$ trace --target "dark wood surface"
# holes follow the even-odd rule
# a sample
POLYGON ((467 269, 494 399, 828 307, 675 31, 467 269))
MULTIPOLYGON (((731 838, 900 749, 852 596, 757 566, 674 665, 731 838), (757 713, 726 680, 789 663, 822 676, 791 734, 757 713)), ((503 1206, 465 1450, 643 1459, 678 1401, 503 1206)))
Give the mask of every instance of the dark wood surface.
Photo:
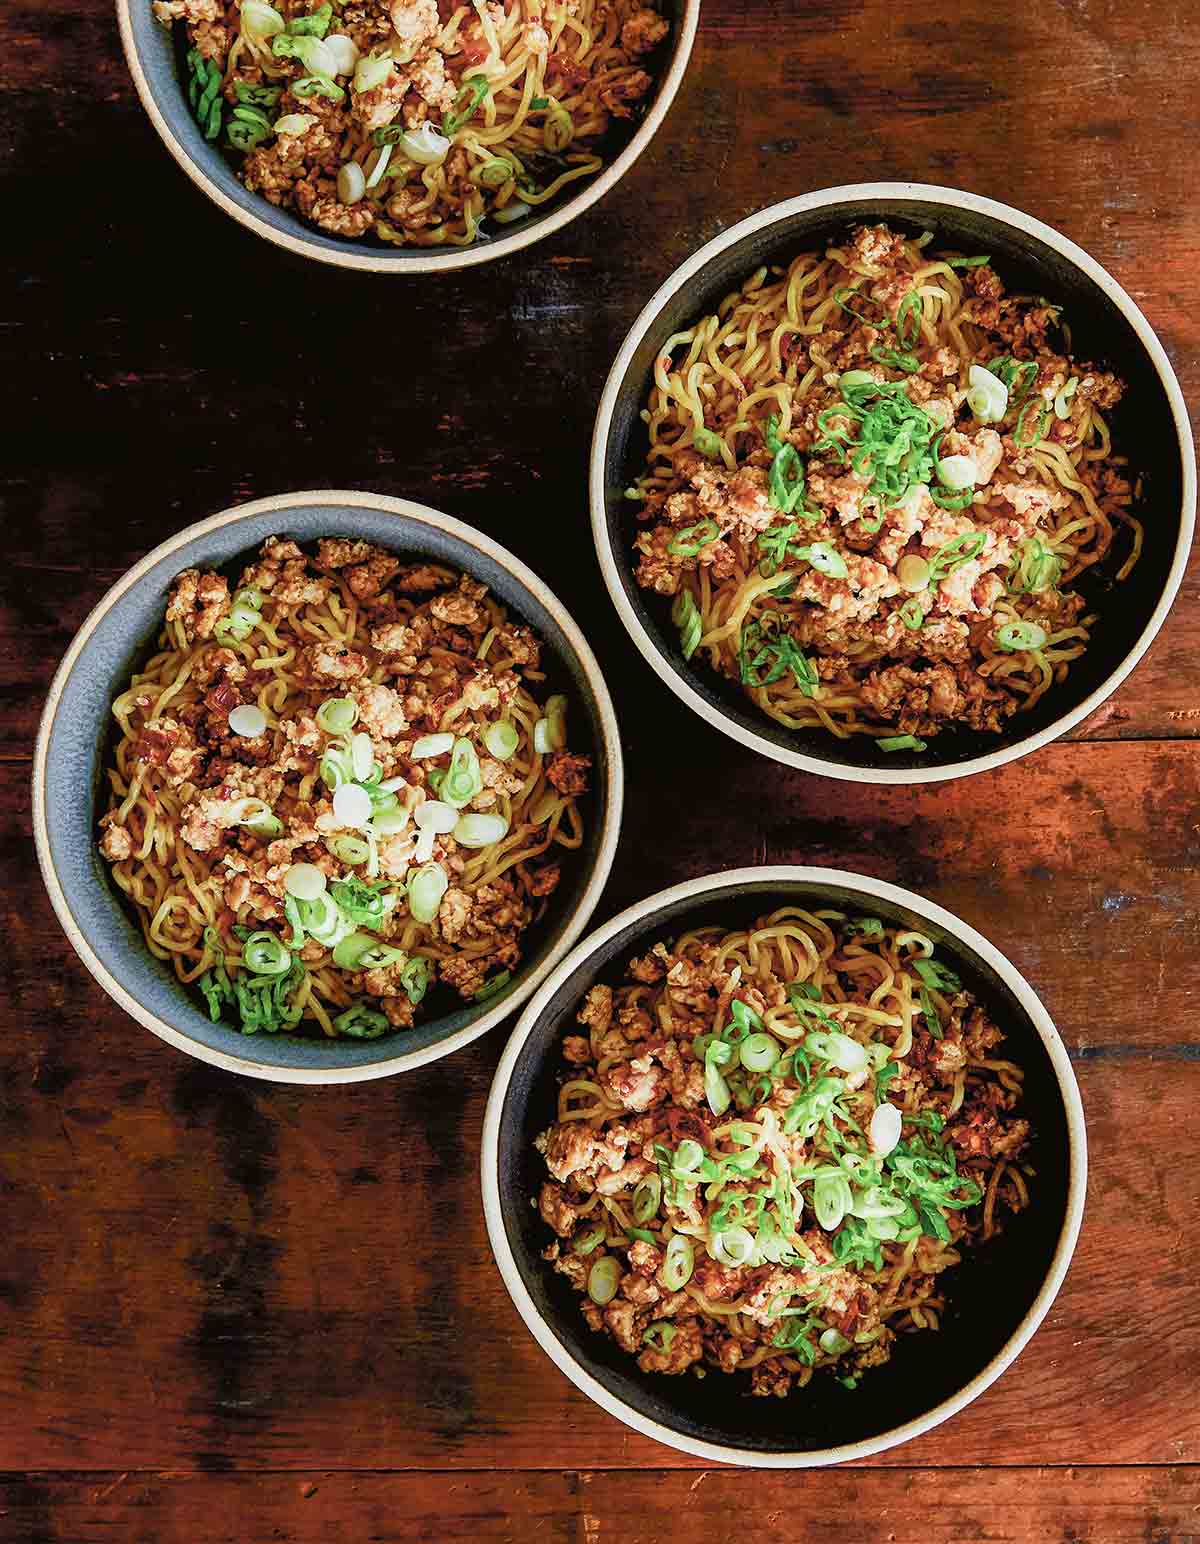
POLYGON ((693 67, 659 140, 604 205, 532 253, 457 277, 383 281, 293 262, 229 223, 185 182, 156 139, 130 87, 106 0, 9 0, 0 13, 0 151, 7 178, 3 328, 5 601, 0 633, 4 1035, 0 1043, 0 1539, 16 1541, 502 1540, 693 1541, 1193 1540, 1200 1537, 1200 1374, 1197 961, 1200 944, 1200 601, 1195 563, 1165 631, 1133 678, 1069 740, 996 774, 933 789, 870 791, 799 776, 738 753, 684 712, 637 662, 602 593, 585 522, 585 459, 596 395, 622 333, 655 285, 704 239, 763 203, 817 186, 881 177, 947 182, 1015 202, 1066 231, 1118 275, 1156 326, 1191 398, 1200 388, 1197 0, 1054 0, 1040 7, 923 7, 910 0, 706 0, 693 67), (1087 1220, 1071 1274, 1047 1322, 1013 1370, 944 1429, 868 1464, 820 1476, 709 1471, 624 1429, 576 1393, 530 1341, 490 1265, 477 1192, 478 1129, 502 1035, 402 1080, 310 1092, 233 1079, 177 1055, 122 1016, 91 982, 61 936, 35 874, 27 805, 30 745, 44 691, 72 632, 109 583, 153 542, 217 508, 267 492, 337 484, 410 495, 482 526, 531 561, 575 610, 614 679, 630 757, 629 824, 599 919, 656 887, 720 866, 762 860, 840 863, 913 886, 964 915, 1014 958, 1046 1000, 1076 1058, 1093 1144, 1087 1220))

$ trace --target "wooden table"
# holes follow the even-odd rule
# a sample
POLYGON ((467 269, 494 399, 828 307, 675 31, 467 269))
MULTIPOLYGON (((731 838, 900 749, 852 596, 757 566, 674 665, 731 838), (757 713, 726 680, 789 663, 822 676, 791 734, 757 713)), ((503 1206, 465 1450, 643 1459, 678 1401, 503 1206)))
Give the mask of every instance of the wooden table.
POLYGON ((192 189, 162 150, 129 85, 107 0, 9 0, 0 15, 0 143, 9 169, 5 255, 6 605, 0 637, 5 1020, 0 1107, 4 1245, 0 1260, 0 1539, 60 1544, 411 1540, 714 1541, 1183 1540, 1200 1538, 1197 1116, 1200 1074, 1194 971, 1200 939, 1199 578, 1194 564, 1165 632, 1129 683, 1069 740, 992 775, 924 790, 854 790, 740 755, 684 711, 640 664, 602 593, 585 521, 585 459, 596 396, 621 335, 655 285, 706 238, 767 201, 826 184, 881 177, 952 183, 1018 203, 1083 243, 1143 304, 1192 396, 1200 392, 1196 0, 1053 0, 1038 6, 920 6, 912 0, 707 0, 692 69, 658 142, 604 205, 532 253, 457 277, 383 281, 291 261, 230 223, 192 189), (617 686, 631 769, 626 839, 597 920, 649 891, 716 867, 755 861, 840 863, 918 888, 985 931, 1029 975, 1072 1047, 1089 1117, 1092 1169, 1087 1220, 1071 1274, 1047 1322, 1012 1371, 944 1429, 856 1468, 776 1477, 704 1467, 629 1432, 577 1394, 530 1340, 501 1286, 485 1242, 476 1175, 480 1116, 502 1035, 404 1079, 320 1091, 241 1081, 179 1056, 123 1016, 91 982, 60 934, 33 865, 27 795, 31 741, 47 682, 73 631, 112 579, 160 538, 212 510, 268 492, 332 484, 406 494, 445 508, 513 545, 576 611, 617 686))

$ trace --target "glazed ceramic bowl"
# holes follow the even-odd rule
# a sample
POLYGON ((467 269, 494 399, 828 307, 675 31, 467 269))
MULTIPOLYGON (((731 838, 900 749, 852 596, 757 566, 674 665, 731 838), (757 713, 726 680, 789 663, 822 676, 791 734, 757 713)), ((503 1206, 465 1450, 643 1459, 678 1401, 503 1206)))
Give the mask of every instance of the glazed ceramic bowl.
POLYGON ((1015 1360, 1046 1314, 1066 1274, 1081 1224, 1086 1178, 1086 1141, 1081 1101, 1066 1050, 1045 1008, 1013 965, 966 922, 909 891, 854 873, 830 869, 778 867, 741 869, 699 878, 652 896, 593 932, 550 974, 524 1012, 499 1064, 485 1114, 481 1182, 490 1241, 501 1275, 528 1329, 562 1372, 601 1407, 644 1434, 703 1459, 766 1467, 814 1467, 870 1456, 930 1430, 979 1395, 1015 1360), (618 981, 630 957, 700 925, 719 924, 732 930, 787 903, 871 914, 927 933, 1008 1035, 1005 1053, 1025 1068, 1025 1103, 1035 1129, 1032 1205, 945 1276, 949 1306, 940 1331, 900 1336, 889 1364, 871 1371, 853 1393, 829 1376, 783 1399, 750 1397, 748 1374, 666 1377, 643 1374, 610 1338, 589 1330, 571 1287, 540 1255, 550 1236, 533 1205, 546 1169, 532 1143, 555 1119, 561 1036, 576 1031, 575 1010, 592 984, 618 981))
POLYGON ((138 93, 153 125, 171 155, 200 190, 241 225, 294 254, 345 268, 379 273, 409 274, 460 269, 512 254, 556 232, 595 203, 618 183, 657 133, 681 84, 691 53, 699 16, 700 0, 663 0, 662 12, 672 22, 669 37, 646 62, 656 81, 642 118, 615 123, 601 149, 606 163, 597 175, 569 185, 563 194, 527 217, 466 248, 394 248, 376 242, 343 240, 309 225, 289 210, 278 208, 241 185, 230 162, 214 144, 206 141, 190 110, 180 79, 181 50, 175 36, 154 18, 151 0, 116 0, 124 53, 138 93))
POLYGON ((619 833, 623 783, 621 752, 613 708, 597 661, 566 609, 529 567, 480 532, 423 505, 370 494, 326 490, 259 500, 218 514, 180 532, 146 556, 109 590, 79 630, 53 680, 34 752, 33 829, 43 876, 58 917, 85 966, 109 995, 133 1018, 177 1048, 219 1067, 258 1077, 296 1083, 344 1083, 406 1071, 462 1048, 512 1013, 583 931, 609 874, 619 833), (366 1041, 263 1035, 250 1037, 210 1019, 197 997, 180 986, 171 970, 147 951, 138 925, 96 848, 102 764, 111 741, 110 705, 161 630, 168 588, 179 571, 196 565, 236 571, 272 534, 287 534, 302 542, 335 535, 366 539, 412 561, 425 558, 454 567, 485 583, 513 616, 532 626, 544 643, 543 666, 575 705, 582 748, 593 757, 592 791, 585 806, 585 845, 563 868, 563 880, 543 923, 526 935, 527 955, 505 990, 483 1003, 468 1003, 392 1036, 366 1041))
POLYGON ((608 378, 598 411, 592 447, 590 496, 594 537, 604 578, 623 623, 649 666, 684 703, 745 747, 794 767, 855 782, 916 783, 966 776, 1024 756, 1070 730, 1105 700, 1133 669, 1162 626, 1182 578, 1193 535, 1197 473, 1188 414, 1175 374, 1147 319, 1117 281, 1079 247, 1045 224, 1011 207, 954 189, 901 182, 834 187, 777 204, 728 229, 680 267, 654 295, 628 333, 608 378), (667 600, 642 590, 635 583, 632 542, 637 528, 633 505, 621 495, 643 466, 647 434, 639 416, 652 382, 653 363, 666 339, 710 311, 761 265, 786 264, 793 256, 845 235, 857 223, 882 221, 909 233, 935 232, 935 245, 991 254, 1008 288, 1041 294, 1064 307, 1076 356, 1113 369, 1130 388, 1111 418, 1114 442, 1144 479, 1147 540, 1133 575, 1116 587, 1109 572, 1092 571, 1075 586, 1102 615, 1086 652, 1032 710, 1010 717, 1001 735, 947 729, 918 754, 882 752, 867 734, 842 740, 822 731, 790 732, 760 712, 741 690, 696 659, 684 662, 667 600))

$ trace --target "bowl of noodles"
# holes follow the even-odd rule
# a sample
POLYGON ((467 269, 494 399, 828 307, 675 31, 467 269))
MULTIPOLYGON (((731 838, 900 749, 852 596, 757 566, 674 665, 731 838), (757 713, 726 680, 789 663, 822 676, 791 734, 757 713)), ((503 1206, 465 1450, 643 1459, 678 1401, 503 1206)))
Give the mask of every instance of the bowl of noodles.
POLYGON ((1074 727, 1120 684, 1155 638, 1180 584, 1194 528, 1196 488, 1191 428, 1175 373, 1145 317, 1117 282, 1075 244, 1011 207, 951 189, 892 183, 834 188, 781 203, 730 228, 683 265, 653 297, 627 336, 607 381, 596 421, 591 466, 592 527, 605 580, 626 628, 651 667, 678 697, 740 743, 795 767, 859 781, 920 782, 966 775, 1024 755, 1074 727))
POLYGON ((967 923, 913 893, 859 874, 827 869, 776 866, 709 874, 646 899, 591 934, 554 969, 527 1007, 497 1069, 483 1127, 482 1186, 492 1251, 513 1301, 542 1349, 586 1395, 638 1431, 704 1459, 771 1467, 811 1467, 866 1457, 930 1430, 980 1394, 1012 1363, 1044 1317, 1065 1277, 1080 1226, 1087 1170, 1082 1105, 1066 1051, 1044 1007, 1014 966, 967 923))
POLYGON ((519 250, 559 229, 615 185, 654 136, 683 78, 696 30, 700 0, 548 0, 539 7, 446 0, 360 0, 336 7, 327 0, 117 0, 126 59, 148 116, 171 154, 196 185, 242 225, 291 252, 342 267, 378 272, 409 273, 465 267, 519 250))
POLYGON ((255 501, 189 527, 147 555, 104 596, 69 648, 47 697, 34 760, 34 831, 42 872, 57 913, 84 965, 121 1008, 171 1044, 217 1066, 282 1082, 346 1082, 404 1071, 458 1050, 512 1012, 582 931, 612 865, 622 808, 621 754, 611 702, 589 647, 560 601, 520 561, 481 533, 417 503, 357 493, 311 492, 255 501))

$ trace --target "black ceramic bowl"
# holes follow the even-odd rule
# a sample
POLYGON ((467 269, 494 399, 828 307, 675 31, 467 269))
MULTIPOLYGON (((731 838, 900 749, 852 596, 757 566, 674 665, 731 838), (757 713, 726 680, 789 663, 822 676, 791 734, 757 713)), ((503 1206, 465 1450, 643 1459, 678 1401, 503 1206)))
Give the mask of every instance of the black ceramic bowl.
POLYGON ((583 1392, 638 1431, 702 1458, 767 1467, 810 1467, 867 1456, 914 1437, 945 1420, 984 1390, 1016 1358, 1047 1312, 1065 1276, 1081 1224, 1086 1176, 1086 1141, 1081 1101, 1065 1048, 1046 1010, 1013 965, 968 924, 909 891, 857 874, 825 868, 746 868, 698 878, 654 896, 620 915, 579 944, 546 979, 520 1019, 495 1075, 483 1131, 482 1186, 491 1247, 514 1303, 542 1348, 583 1392), (571 1288, 540 1256, 549 1236, 532 1204, 546 1173, 533 1138, 555 1120, 559 1043, 590 985, 618 980, 629 957, 701 924, 737 927, 783 904, 830 906, 916 927, 956 961, 966 984, 1009 1035, 1004 1051, 1026 1069, 1026 1102, 1036 1133, 1032 1162, 1037 1170, 1031 1207, 945 1277, 950 1305, 940 1331, 901 1336, 890 1363, 870 1373, 853 1393, 831 1378, 819 1378, 784 1400, 750 1397, 747 1375, 667 1378, 644 1374, 611 1340, 588 1329, 571 1288))
POLYGON ((304 222, 290 210, 278 208, 242 185, 229 158, 203 135, 189 108, 179 26, 170 31, 154 18, 151 0, 117 0, 117 13, 127 64, 148 117, 171 155, 201 191, 246 228, 294 254, 341 267, 380 273, 405 274, 461 269, 513 253, 557 231, 596 202, 622 178, 654 136, 667 113, 686 71, 698 23, 700 0, 664 0, 663 13, 671 22, 671 33, 647 64, 656 79, 643 116, 615 123, 599 150, 606 162, 598 174, 569 185, 562 195, 515 224, 503 227, 487 221, 495 233, 466 247, 390 247, 372 238, 356 241, 339 238, 304 222))
POLYGON ((975 773, 1025 755, 1069 730, 1109 696, 1136 664, 1161 628, 1182 578, 1193 535, 1197 473, 1188 414, 1175 374, 1147 319, 1113 277, 1068 238, 1016 209, 951 188, 883 182, 828 189, 780 203, 739 223, 705 246, 666 281, 633 325, 610 372, 596 420, 591 459, 591 504, 594 536, 604 577, 622 620, 649 665, 685 703, 740 743, 777 760, 824 775, 862 782, 893 783, 935 781, 975 773), (1043 294, 1063 306, 1076 354, 1113 369, 1130 387, 1111 420, 1114 442, 1144 479, 1147 538, 1142 558, 1128 580, 1115 587, 1110 565, 1102 565, 1077 586, 1102 615, 1086 653, 1031 711, 1013 716, 1000 736, 960 729, 941 733, 922 754, 881 752, 872 737, 857 734, 844 741, 822 731, 790 732, 759 712, 737 687, 702 665, 684 662, 666 601, 637 587, 632 558, 634 508, 622 495, 644 463, 646 433, 639 415, 651 385, 654 360, 666 339, 707 313, 761 265, 785 264, 802 251, 823 246, 859 223, 882 221, 912 234, 933 230, 937 246, 991 254, 1008 288, 1043 294))

